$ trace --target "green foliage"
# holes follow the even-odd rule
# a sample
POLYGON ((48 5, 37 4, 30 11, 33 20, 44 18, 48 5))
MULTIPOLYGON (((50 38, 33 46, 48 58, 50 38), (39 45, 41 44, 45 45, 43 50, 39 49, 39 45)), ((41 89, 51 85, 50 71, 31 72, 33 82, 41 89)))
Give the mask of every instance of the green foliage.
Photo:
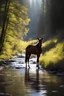
POLYGON ((24 6, 22 6, 17 0, 14 2, 15 1, 11 2, 10 6, 9 17, 9 23, 8 30, 10 30, 14 32, 14 33, 18 35, 18 38, 21 38, 21 35, 23 38, 24 34, 25 36, 29 29, 25 26, 29 24, 30 20, 28 17, 27 10, 28 9, 24 6))
POLYGON ((55 46, 51 48, 50 47, 53 42, 53 41, 57 41, 55 39, 54 40, 50 40, 44 43, 43 45, 46 45, 42 48, 46 48, 44 49, 48 51, 43 52, 45 53, 41 55, 40 59, 40 63, 44 65, 43 66, 46 68, 48 65, 52 64, 50 65, 54 64, 54 65, 59 63, 59 62, 63 60, 64 56, 64 42, 57 42, 59 43, 55 42, 55 46), (49 48, 49 50, 47 50, 47 45, 49 48), (49 47, 49 45, 50 45, 50 46, 49 47))
POLYGON ((7 30, 4 43, 3 50, 2 54, 0 55, 0 59, 7 58, 9 58, 13 55, 19 53, 17 52, 22 52, 23 48, 24 49, 22 40, 25 35, 26 35, 29 29, 27 26, 29 24, 30 20, 28 17, 27 11, 29 10, 24 6, 21 5, 19 1, 20 0, 11 0, 8 14, 9 21, 8 22, 7 30))

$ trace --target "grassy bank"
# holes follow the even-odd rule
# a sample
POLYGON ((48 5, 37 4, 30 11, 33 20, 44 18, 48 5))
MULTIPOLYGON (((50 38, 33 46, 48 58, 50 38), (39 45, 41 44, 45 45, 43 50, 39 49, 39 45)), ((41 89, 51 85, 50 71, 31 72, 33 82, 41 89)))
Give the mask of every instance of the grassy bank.
MULTIPOLYGON (((55 38, 50 40, 49 40, 43 43, 42 44, 42 53, 40 57, 40 62, 39 63, 45 68, 49 70, 53 71, 57 70, 56 71, 58 70, 63 71, 64 69, 64 41, 63 40, 59 41, 59 39, 55 38)), ((38 41, 34 40, 30 41, 21 41, 20 39, 19 44, 17 41, 16 44, 15 48, 11 47, 7 42, 6 48, 5 46, 3 52, 0 56, 0 60, 4 59, 8 59, 15 55, 19 54, 18 53, 22 54, 23 50, 25 50, 26 47, 30 44, 36 44, 34 43, 38 41)))
POLYGON ((57 70, 55 71, 60 70, 62 70, 63 72, 64 68, 64 41, 58 42, 58 40, 56 39, 51 39, 53 40, 48 40, 48 41, 43 43, 42 46, 43 53, 40 58, 40 65, 41 63, 43 67, 52 71, 57 70))
POLYGON ((21 55, 24 49, 25 51, 25 48, 30 44, 34 44, 32 43, 37 41, 36 40, 28 41, 16 40, 18 41, 14 41, 16 42, 14 47, 14 43, 13 41, 11 45, 10 42, 5 42, 4 44, 3 51, 0 55, 0 60, 12 58, 14 55, 18 55, 20 53, 21 55))

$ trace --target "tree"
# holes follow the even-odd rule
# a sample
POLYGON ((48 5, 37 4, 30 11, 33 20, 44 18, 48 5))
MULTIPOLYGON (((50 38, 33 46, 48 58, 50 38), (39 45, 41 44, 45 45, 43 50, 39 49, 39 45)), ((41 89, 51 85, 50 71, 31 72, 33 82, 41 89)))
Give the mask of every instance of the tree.
POLYGON ((3 44, 5 36, 8 23, 8 12, 9 8, 10 0, 7 0, 3 3, 5 4, 4 9, 4 15, 2 27, 2 30, 0 38, 0 53, 2 50, 3 44))
POLYGON ((16 1, 11 0, 13 1, 10 1, 10 4, 8 14, 7 13, 9 20, 8 18, 8 23, 6 28, 6 32, 3 45, 3 54, 9 55, 9 56, 15 53, 15 50, 19 51, 21 47, 21 41, 23 38, 27 33, 29 29, 27 26, 29 24, 30 20, 28 17, 27 11, 28 9, 24 6, 21 5, 19 1, 20 0, 14 0, 16 1))

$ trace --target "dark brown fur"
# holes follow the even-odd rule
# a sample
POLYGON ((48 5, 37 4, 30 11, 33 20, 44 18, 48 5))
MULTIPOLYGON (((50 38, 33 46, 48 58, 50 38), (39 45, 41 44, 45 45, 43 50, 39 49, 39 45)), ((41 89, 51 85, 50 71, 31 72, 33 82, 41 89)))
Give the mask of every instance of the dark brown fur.
POLYGON ((28 45, 26 49, 26 53, 25 62, 27 65, 27 61, 29 65, 29 59, 32 53, 33 54, 37 55, 37 64, 39 62, 39 58, 41 53, 42 53, 42 47, 41 49, 42 43, 43 38, 39 39, 38 40, 38 44, 34 46, 35 45, 28 45))

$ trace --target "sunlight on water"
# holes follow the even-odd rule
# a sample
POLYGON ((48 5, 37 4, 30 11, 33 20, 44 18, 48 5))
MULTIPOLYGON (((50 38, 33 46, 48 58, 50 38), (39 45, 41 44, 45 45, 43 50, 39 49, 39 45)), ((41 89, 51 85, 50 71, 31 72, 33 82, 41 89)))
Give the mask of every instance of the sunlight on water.
POLYGON ((64 78, 60 78, 56 76, 54 76, 50 74, 47 72, 45 71, 47 70, 43 70, 39 68, 38 70, 36 67, 36 57, 32 57, 30 60, 29 65, 30 63, 30 68, 27 68, 25 65, 25 57, 23 56, 19 57, 15 57, 14 62, 11 62, 11 63, 8 68, 7 68, 0 72, 0 96, 60 96, 60 92, 61 94, 61 96, 64 96, 64 78))

